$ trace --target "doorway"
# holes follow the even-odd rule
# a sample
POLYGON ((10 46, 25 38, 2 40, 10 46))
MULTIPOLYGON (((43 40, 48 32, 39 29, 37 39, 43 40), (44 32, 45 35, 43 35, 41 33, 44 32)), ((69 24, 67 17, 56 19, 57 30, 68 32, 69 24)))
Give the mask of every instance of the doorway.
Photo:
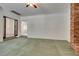
POLYGON ((27 22, 25 21, 21 21, 21 35, 27 37, 27 22))
POLYGON ((5 16, 3 16, 4 20, 4 34, 3 39, 6 40, 8 39, 6 38, 10 39, 8 38, 13 38, 17 36, 18 34, 18 20, 5 16))

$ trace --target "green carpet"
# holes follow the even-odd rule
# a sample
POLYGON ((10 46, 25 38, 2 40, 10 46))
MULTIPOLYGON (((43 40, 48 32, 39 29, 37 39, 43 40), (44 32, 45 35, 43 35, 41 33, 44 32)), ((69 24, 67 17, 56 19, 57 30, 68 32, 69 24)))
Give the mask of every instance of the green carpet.
POLYGON ((72 49, 67 41, 63 40, 53 40, 43 39, 39 39, 27 38, 22 37, 18 38, 10 40, 0 43, 0 56, 76 56, 76 55, 72 49))

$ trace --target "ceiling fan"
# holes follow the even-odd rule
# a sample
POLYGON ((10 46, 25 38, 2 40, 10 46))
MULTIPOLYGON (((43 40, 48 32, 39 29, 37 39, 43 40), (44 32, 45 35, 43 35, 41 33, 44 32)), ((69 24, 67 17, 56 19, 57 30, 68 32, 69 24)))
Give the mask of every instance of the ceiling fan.
POLYGON ((27 2, 26 7, 31 7, 29 6, 36 8, 38 7, 36 3, 28 3, 27 2))

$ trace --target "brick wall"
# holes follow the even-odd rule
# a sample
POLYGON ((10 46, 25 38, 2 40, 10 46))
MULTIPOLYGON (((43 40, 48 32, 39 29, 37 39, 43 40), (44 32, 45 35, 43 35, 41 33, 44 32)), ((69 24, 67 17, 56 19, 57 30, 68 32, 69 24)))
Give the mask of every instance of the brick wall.
POLYGON ((75 52, 79 54, 79 3, 72 3, 71 6, 71 44, 72 48, 76 51, 75 52))

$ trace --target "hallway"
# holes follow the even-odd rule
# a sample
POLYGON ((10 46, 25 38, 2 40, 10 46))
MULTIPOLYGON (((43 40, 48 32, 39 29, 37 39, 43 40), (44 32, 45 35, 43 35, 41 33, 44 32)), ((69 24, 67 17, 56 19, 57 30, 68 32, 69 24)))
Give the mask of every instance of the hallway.
POLYGON ((63 40, 51 40, 45 39, 47 40, 41 39, 29 38, 21 37, 19 38, 14 38, 16 39, 6 41, 2 43, 0 43, 0 55, 5 56, 75 56, 74 52, 70 47, 67 41, 63 40))

